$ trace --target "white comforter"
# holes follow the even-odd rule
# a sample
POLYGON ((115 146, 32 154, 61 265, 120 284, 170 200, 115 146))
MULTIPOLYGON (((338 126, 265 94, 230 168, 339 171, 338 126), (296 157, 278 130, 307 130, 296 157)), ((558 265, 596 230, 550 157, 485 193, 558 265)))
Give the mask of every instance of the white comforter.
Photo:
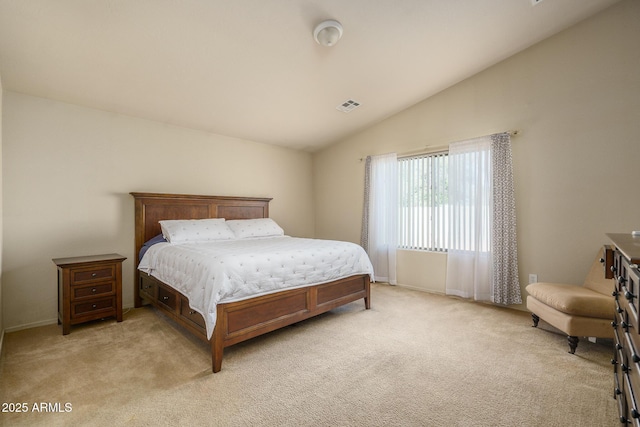
POLYGON ((296 238, 283 236, 257 239, 243 239, 183 244, 158 243, 149 248, 139 264, 139 269, 170 285, 188 297, 192 309, 203 315, 206 324, 207 336, 211 337, 216 321, 216 304, 235 301, 278 291, 324 283, 358 274, 369 274, 373 281, 373 268, 365 251, 358 245, 347 242, 314 239, 296 238))

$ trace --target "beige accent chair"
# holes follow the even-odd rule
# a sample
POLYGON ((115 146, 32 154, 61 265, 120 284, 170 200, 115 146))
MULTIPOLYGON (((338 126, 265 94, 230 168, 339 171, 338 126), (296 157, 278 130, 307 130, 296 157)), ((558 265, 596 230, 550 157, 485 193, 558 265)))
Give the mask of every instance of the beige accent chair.
POLYGON ((527 308, 532 312, 533 326, 537 328, 540 318, 568 335, 569 353, 575 353, 580 337, 614 338, 614 331, 611 323, 614 317, 615 302, 612 293, 615 288, 614 280, 605 278, 605 260, 604 251, 602 248, 593 263, 584 283, 582 286, 540 282, 531 284, 526 287, 528 294, 526 302, 527 308))

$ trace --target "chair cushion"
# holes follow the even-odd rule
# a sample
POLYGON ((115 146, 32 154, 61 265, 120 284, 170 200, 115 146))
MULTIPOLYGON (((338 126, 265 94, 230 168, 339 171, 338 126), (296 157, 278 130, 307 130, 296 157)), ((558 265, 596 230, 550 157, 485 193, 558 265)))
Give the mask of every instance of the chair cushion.
POLYGON ((563 284, 538 282, 527 286, 526 289, 529 294, 541 302, 561 312, 573 315, 602 318, 612 318, 615 306, 613 297, 610 295, 604 295, 598 292, 580 286, 563 284))

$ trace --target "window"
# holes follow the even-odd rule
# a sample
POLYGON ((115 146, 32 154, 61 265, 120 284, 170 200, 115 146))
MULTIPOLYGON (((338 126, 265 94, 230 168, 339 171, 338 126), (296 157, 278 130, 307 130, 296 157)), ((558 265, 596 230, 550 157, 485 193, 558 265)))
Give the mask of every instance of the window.
POLYGON ((411 249, 433 251, 446 251, 448 246, 448 152, 442 152, 401 158, 398 159, 399 202, 398 223, 399 228, 398 247, 404 249, 411 249))

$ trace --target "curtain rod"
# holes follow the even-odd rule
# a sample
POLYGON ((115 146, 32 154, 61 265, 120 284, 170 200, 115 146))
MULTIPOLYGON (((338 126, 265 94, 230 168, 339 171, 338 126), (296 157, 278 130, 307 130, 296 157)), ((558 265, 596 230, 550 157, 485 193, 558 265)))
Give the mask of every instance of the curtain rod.
MULTIPOLYGON (((442 145, 436 146, 432 145, 428 145, 401 153, 396 154, 399 157, 404 157, 417 154, 425 154, 434 153, 448 150, 449 144, 446 145, 442 145)), ((520 134, 520 130, 510 130, 508 131, 498 133, 506 133, 511 136, 515 136, 520 134)), ((360 158, 361 163, 365 158, 360 158)), ((451 143, 458 142, 459 141, 455 141, 451 143)))

